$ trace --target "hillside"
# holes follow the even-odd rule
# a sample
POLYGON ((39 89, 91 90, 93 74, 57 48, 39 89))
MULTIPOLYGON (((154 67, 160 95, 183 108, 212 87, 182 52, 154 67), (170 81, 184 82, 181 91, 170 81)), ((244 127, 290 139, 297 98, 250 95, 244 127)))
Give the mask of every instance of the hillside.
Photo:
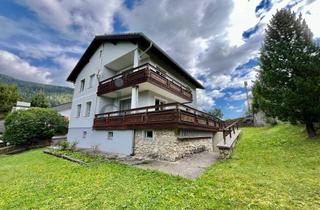
POLYGON ((70 102, 72 99, 73 89, 68 87, 59 86, 42 84, 20 80, 6 75, 0 74, 0 83, 13 84, 17 85, 20 94, 22 98, 22 100, 27 101, 31 101, 32 95, 37 92, 42 91, 47 95, 49 102, 51 106, 55 106, 63 103, 70 102))

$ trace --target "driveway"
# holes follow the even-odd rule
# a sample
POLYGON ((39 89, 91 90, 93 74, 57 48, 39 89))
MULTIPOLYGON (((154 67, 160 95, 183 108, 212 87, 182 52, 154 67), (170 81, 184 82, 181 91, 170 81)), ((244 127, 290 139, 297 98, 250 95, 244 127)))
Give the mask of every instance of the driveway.
POLYGON ((192 154, 194 155, 179 160, 175 162, 163 161, 159 161, 155 160, 144 164, 136 165, 138 167, 144 169, 149 169, 156 170, 173 175, 176 175, 191 179, 195 179, 201 175, 206 169, 207 168, 218 160, 219 154, 214 152, 201 152, 203 153, 192 154))

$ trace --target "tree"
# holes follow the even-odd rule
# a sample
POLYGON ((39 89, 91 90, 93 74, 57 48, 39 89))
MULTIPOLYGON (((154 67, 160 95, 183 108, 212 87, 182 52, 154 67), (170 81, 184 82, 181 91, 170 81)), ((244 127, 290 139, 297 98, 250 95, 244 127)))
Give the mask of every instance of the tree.
POLYGON ((45 92, 40 91, 33 95, 31 102, 31 106, 33 107, 37 107, 46 108, 49 106, 49 103, 44 93, 45 92))
POLYGON ((295 13, 282 9, 275 14, 267 27, 265 41, 260 53, 261 69, 253 89, 253 94, 254 98, 253 103, 254 110, 258 108, 265 112, 267 116, 276 117, 283 121, 288 121, 294 124, 299 123, 304 123, 306 127, 309 137, 316 137, 316 131, 313 123, 319 121, 320 117, 320 50, 313 40, 311 32, 301 15, 297 18, 295 13))
POLYGON ((10 111, 20 97, 16 86, 14 85, 9 85, 0 83, 0 114, 4 114, 10 111))
POLYGON ((208 114, 220 119, 223 118, 223 114, 222 110, 218 108, 214 108, 214 110, 210 111, 208 111, 208 114))

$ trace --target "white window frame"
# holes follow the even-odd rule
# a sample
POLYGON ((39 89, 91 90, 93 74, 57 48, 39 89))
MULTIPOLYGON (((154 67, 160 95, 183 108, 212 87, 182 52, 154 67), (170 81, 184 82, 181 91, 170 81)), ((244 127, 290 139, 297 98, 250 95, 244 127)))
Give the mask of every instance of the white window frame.
POLYGON ((80 87, 79 91, 80 93, 84 91, 85 87, 85 79, 86 78, 80 80, 80 87))
POLYGON ((92 103, 92 101, 87 101, 86 103, 86 107, 84 115, 84 117, 89 117, 91 113, 92 103))
POLYGON ((89 85, 88 89, 92 88, 93 86, 95 74, 91 74, 89 77, 89 85))
POLYGON ((130 99, 131 100, 131 104, 132 102, 131 96, 127 97, 118 99, 118 111, 120 111, 120 103, 121 101, 130 99))
POLYGON ((82 104, 81 106, 81 104, 77 104, 76 107, 76 116, 78 119, 81 115, 82 104))
POLYGON ((144 139, 147 140, 153 140, 154 138, 154 131, 152 130, 144 130, 144 134, 142 135, 144 135, 144 139), (147 133, 150 132, 152 132, 152 137, 147 137, 147 133))

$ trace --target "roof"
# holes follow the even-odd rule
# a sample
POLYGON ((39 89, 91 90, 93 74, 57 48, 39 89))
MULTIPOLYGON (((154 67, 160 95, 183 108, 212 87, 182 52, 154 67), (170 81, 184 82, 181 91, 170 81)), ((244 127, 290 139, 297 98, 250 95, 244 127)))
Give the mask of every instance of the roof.
POLYGON ((145 48, 149 47, 152 41, 152 46, 150 51, 158 55, 176 69, 178 74, 179 72, 183 76, 197 88, 205 89, 200 82, 199 82, 177 63, 157 45, 151 40, 142 33, 124 33, 122 34, 100 35, 95 37, 86 50, 70 74, 67 79, 67 81, 74 82, 84 66, 88 63, 90 58, 95 52, 100 45, 105 42, 113 42, 115 43, 119 41, 128 41, 136 43, 141 47, 145 48))
POLYGON ((52 108, 59 112, 59 111, 63 111, 66 110, 71 109, 72 103, 73 102, 69 102, 67 103, 62 104, 52 107, 52 108))

